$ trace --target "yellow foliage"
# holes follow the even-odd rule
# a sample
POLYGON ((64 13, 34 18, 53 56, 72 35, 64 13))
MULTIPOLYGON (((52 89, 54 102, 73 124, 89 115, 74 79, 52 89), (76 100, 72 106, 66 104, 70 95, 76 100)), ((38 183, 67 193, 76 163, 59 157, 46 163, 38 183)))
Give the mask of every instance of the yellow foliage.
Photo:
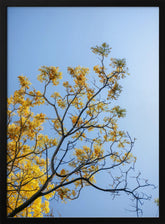
POLYGON ((56 98, 60 97, 60 93, 56 92, 54 92, 51 96, 52 98, 56 98))
POLYGON ((29 89, 29 85, 31 85, 30 81, 26 78, 28 77, 22 76, 18 76, 19 80, 21 86, 26 88, 29 89))
POLYGON ((86 137, 85 133, 77 132, 76 133, 74 136, 72 136, 73 139, 77 139, 78 137, 81 141, 86 137))
MULTIPOLYGON (((68 73, 73 77, 73 82, 64 81, 62 84, 65 91, 60 94, 59 92, 50 93, 48 99, 47 94, 48 85, 57 86, 62 78, 62 72, 59 71, 59 67, 51 66, 41 66, 39 69, 40 73, 37 78, 41 83, 45 83, 43 93, 34 88, 30 89, 31 84, 27 77, 22 75, 18 77, 20 85, 20 89, 15 91, 13 95, 8 98, 8 129, 7 170, 8 174, 7 181, 7 196, 8 200, 7 204, 8 214, 21 205, 35 194, 43 185, 50 174, 48 171, 50 167, 50 162, 46 155, 49 154, 49 149, 58 145, 58 138, 64 137, 72 136, 73 146, 78 139, 88 144, 93 139, 91 147, 84 145, 79 148, 75 148, 73 153, 74 159, 67 163, 75 169, 80 164, 82 169, 77 171, 73 174, 89 179, 92 183, 96 182, 94 176, 90 173, 99 170, 99 161, 104 154, 102 147, 103 141, 118 141, 118 147, 123 148, 125 144, 130 144, 127 140, 123 139, 125 133, 118 130, 117 122, 115 119, 125 116, 125 110, 117 106, 108 110, 107 101, 106 96, 103 100, 101 93, 100 84, 103 89, 106 78, 105 68, 97 65, 92 68, 100 79, 101 84, 94 83, 93 89, 89 87, 87 76, 89 69, 79 66, 74 68, 68 67, 68 73), (41 112, 36 114, 34 112, 33 107, 45 104, 52 107, 55 113, 49 117, 41 112), (49 122, 50 120, 58 137, 50 137, 42 132, 44 126, 44 122, 49 122), (70 120, 72 124, 70 134, 64 126, 64 122, 72 113, 77 115, 71 115, 70 120), (88 137, 84 132, 86 128, 88 131, 97 130, 100 137, 93 136, 90 140, 90 132, 88 137), (96 122, 102 117, 98 115, 103 111, 103 126, 106 122, 105 128, 99 123, 96 122), (49 102, 49 97, 54 98, 54 103, 49 102), (108 118, 104 115, 108 112, 108 118), (109 131, 105 130, 109 127, 109 131), (86 161, 88 165, 84 165, 86 161)), ((45 191, 52 191, 52 192, 36 199, 26 208, 17 214, 16 217, 42 217, 49 212, 49 199, 56 194, 60 197, 62 201, 76 196, 77 192, 68 188, 64 187, 57 188, 56 193, 54 190, 55 185, 52 180, 46 187, 45 191)), ((124 71, 125 61, 112 59, 112 64, 118 73, 122 72, 121 76, 116 75, 109 79, 107 94, 107 99, 116 99, 117 95, 120 91, 120 87, 117 82, 118 79, 125 77, 124 71)), ((117 152, 110 156, 113 161, 120 162, 123 160, 130 162, 137 159, 131 153, 119 155, 117 152)), ((60 174, 55 177, 60 184, 68 182, 70 177, 63 177, 69 172, 65 169, 61 169, 60 174)), ((95 53, 106 56, 109 51, 101 52, 102 48, 92 48, 95 53)), ((74 182, 75 188, 83 186, 84 182, 81 180, 74 182)), ((104 48, 108 47, 105 43, 101 46, 104 48)), ((61 161, 58 157, 56 161, 61 161)), ((110 73, 108 77, 114 73, 110 73)), ((85 185, 89 185, 86 181, 85 185)))
POLYGON ((93 69, 95 72, 96 73, 100 74, 101 72, 99 65, 97 65, 93 67, 93 69))
POLYGON ((69 82, 67 81, 65 82, 63 82, 63 86, 67 88, 68 86, 69 88, 69 82))
POLYGON ((78 116, 76 115, 71 117, 71 119, 74 126, 75 123, 77 122, 77 124, 77 125, 79 128, 82 123, 83 125, 83 121, 81 117, 80 116, 79 120, 78 119, 78 116), (77 121, 77 119, 78 121, 78 123, 77 121))
POLYGON ((37 78, 40 82, 47 81, 52 81, 53 85, 57 86, 59 84, 59 80, 62 79, 62 72, 59 72, 59 67, 51 66, 50 67, 44 66, 40 66, 42 67, 38 70, 41 72, 38 76, 37 78))
POLYGON ((93 128, 92 126, 88 128, 88 131, 90 131, 94 130, 94 126, 93 128))
POLYGON ((60 175, 65 175, 66 173, 66 172, 63 168, 60 173, 60 175))
POLYGON ((57 103, 60 108, 64 109, 66 106, 66 101, 65 101, 61 99, 60 99, 56 101, 58 102, 57 103))
MULTIPOLYGON (((29 199, 32 196, 39 190, 41 185, 45 182, 47 178, 45 174, 46 166, 46 161, 43 157, 41 152, 45 147, 45 143, 50 147, 53 145, 57 145, 57 139, 49 139, 48 136, 39 133, 42 129, 42 125, 45 121, 45 114, 41 113, 35 115, 30 111, 30 107, 33 107, 34 105, 38 105, 42 102, 40 97, 42 94, 38 91, 33 90, 28 94, 33 95, 33 101, 28 98, 26 98, 24 93, 22 89, 15 91, 14 96, 8 100, 8 107, 16 108, 18 104, 19 105, 17 113, 10 113, 10 122, 14 118, 14 122, 9 123, 7 131, 8 131, 7 158, 8 165, 7 168, 8 175, 7 180, 7 187, 8 203, 7 212, 11 213, 13 209, 19 207, 24 201, 29 199), (28 140, 34 140, 35 146, 30 146, 28 140)), ((45 214, 49 212, 49 202, 43 202, 41 197, 30 204, 30 206, 26 208, 16 215, 16 217, 42 217, 45 212, 45 214)), ((19 79, 22 87, 20 88, 26 87, 27 89, 30 84, 26 78, 20 75, 19 79)))
POLYGON ((72 190, 72 195, 75 196, 76 196, 76 194, 75 190, 72 190))

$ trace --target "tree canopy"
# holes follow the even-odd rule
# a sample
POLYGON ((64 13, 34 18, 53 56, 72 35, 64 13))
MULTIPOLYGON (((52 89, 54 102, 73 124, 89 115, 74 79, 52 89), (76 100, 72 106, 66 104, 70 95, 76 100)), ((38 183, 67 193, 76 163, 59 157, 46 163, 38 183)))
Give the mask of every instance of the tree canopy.
POLYGON ((135 141, 128 132, 119 128, 118 120, 126 116, 126 110, 115 104, 122 90, 121 81, 129 75, 125 59, 110 58, 110 65, 106 68, 104 64, 105 58, 109 56, 111 49, 107 43, 103 43, 101 46, 91 47, 93 53, 99 56, 100 64, 94 65, 93 69, 90 73, 89 68, 79 66, 75 67, 68 67, 63 81, 63 74, 58 67, 52 66, 42 66, 38 69, 40 73, 37 78, 42 86, 42 91, 34 88, 26 76, 18 76, 20 88, 13 93, 8 99, 8 138, 7 161, 7 197, 8 201, 7 208, 9 217, 42 217, 50 213, 49 204, 49 200, 58 198, 62 201, 73 200, 78 198, 83 188, 90 186, 102 191, 110 192, 114 197, 120 193, 125 192, 129 197, 135 201, 135 210, 139 216, 142 211, 140 206, 143 200, 147 200, 151 197, 142 192, 142 189, 151 185, 145 180, 140 178, 140 173, 135 174, 135 168, 136 158, 132 153, 133 148, 135 141), (100 186, 97 182, 97 175, 102 172, 108 172, 110 178, 109 187, 105 186, 100 186), (60 86, 61 91, 57 91, 57 86, 60 86), (134 184, 130 184, 130 180, 134 180, 134 184), (43 112, 46 107, 47 114, 43 112))

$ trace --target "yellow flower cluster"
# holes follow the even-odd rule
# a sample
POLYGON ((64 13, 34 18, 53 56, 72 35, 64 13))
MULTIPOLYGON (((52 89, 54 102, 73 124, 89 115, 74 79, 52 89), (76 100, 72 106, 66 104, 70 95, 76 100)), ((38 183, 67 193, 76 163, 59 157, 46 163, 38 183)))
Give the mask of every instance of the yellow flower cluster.
MULTIPOLYGON (((46 135, 39 133, 42 129, 42 125, 45 120, 45 114, 39 113, 35 115, 31 111, 31 107, 43 103, 42 98, 42 94, 38 91, 34 90, 29 92, 29 96, 33 99, 26 97, 25 92, 23 88, 27 87, 26 78, 19 77, 21 84, 20 90, 15 91, 14 95, 9 98, 8 103, 8 108, 12 108, 9 113, 9 121, 15 121, 8 124, 8 136, 7 155, 7 159, 8 165, 7 170, 9 174, 7 179, 8 199, 8 213, 22 204, 26 200, 27 200, 39 190, 41 185, 43 185, 47 178, 46 173, 46 161, 42 154, 43 151, 46 150, 45 145, 46 144, 48 148, 51 147, 56 146, 58 142, 56 138, 50 138, 46 135), (30 140, 34 141, 33 146, 29 146, 30 140), (11 111, 16 108, 15 113, 11 111), (11 184, 9 183, 15 183, 15 186, 11 184)), ((18 213, 17 217, 41 217, 45 214, 49 212, 49 202, 47 201, 43 202, 40 197, 28 207, 19 213, 18 213)), ((54 193, 53 193, 46 197, 51 197, 54 193)))
POLYGON ((59 120, 58 119, 54 119, 55 120, 52 120, 53 125, 54 124, 55 129, 57 129, 57 130, 61 128, 61 124, 59 120))
POLYGON ((63 199, 63 201, 67 198, 69 197, 69 193, 70 189, 62 187, 62 188, 57 189, 58 194, 60 197, 62 201, 63 199))
POLYGON ((103 152, 105 151, 101 150, 101 146, 99 145, 94 145, 94 152, 96 157, 103 155, 103 152))
POLYGON ((102 155, 103 157, 104 150, 100 144, 94 144, 93 148, 93 152, 91 148, 87 146, 83 146, 83 149, 77 148, 75 148, 75 152, 74 155, 76 155, 78 161, 83 161, 90 158, 92 159, 101 157, 102 155))
POLYGON ((102 110, 101 111, 104 110, 105 104, 103 102, 99 102, 97 105, 97 110, 100 110, 98 111, 102 110))
POLYGON ((65 109, 66 105, 66 101, 61 99, 58 99, 57 102, 58 106, 63 109, 65 109))
POLYGON ((77 86, 82 87, 80 88, 85 87, 87 86, 86 80, 87 80, 86 76, 89 72, 89 68, 86 68, 78 66, 74 68, 68 67, 68 70, 69 74, 70 74, 75 78, 74 81, 76 85, 77 86))
MULTIPOLYGON (((76 155, 78 161, 83 161, 88 158, 91 157, 95 156, 93 155, 95 154, 92 154, 91 148, 87 146, 83 146, 83 149, 75 148, 75 152, 74 155, 76 155)), ((74 167, 74 164, 73 165, 74 167)))
POLYGON ((82 123, 83 124, 83 121, 81 117, 79 118, 79 120, 78 120, 78 116, 77 115, 71 117, 71 120, 72 120, 73 125, 77 122, 77 127, 80 127, 82 123), (77 120, 79 121, 77 122, 77 120))
POLYGON ((53 98, 57 98, 61 97, 60 94, 61 93, 55 92, 50 96, 53 98))
POLYGON ((78 137, 81 141, 86 137, 85 133, 80 134, 82 133, 80 132, 75 132, 77 133, 73 136, 72 137, 73 139, 77 139, 78 137))
POLYGON ((66 173, 65 169, 63 169, 60 171, 60 175, 65 175, 66 173))
POLYGON ((53 85, 57 86, 59 84, 59 80, 62 79, 62 72, 59 72, 59 67, 51 66, 50 67, 46 66, 41 66, 39 69, 40 73, 41 72, 38 76, 37 78, 40 82, 47 81, 45 82, 52 81, 53 85))
POLYGON ((133 154, 128 152, 124 153, 123 157, 121 154, 119 157, 119 152, 114 152, 113 155, 110 156, 110 157, 114 162, 123 163, 123 165, 125 165, 125 161, 127 161, 127 163, 132 163, 130 162, 136 161, 136 157, 134 156, 133 155, 133 154))
POLYGON ((79 98, 76 98, 72 101, 71 106, 72 104, 75 108, 79 109, 83 108, 84 105, 83 100, 82 102, 80 96, 79 98))
POLYGON ((96 73, 100 74, 101 73, 101 69, 99 65, 97 65, 93 67, 93 69, 95 72, 96 73))
MULTIPOLYGON (((94 90, 90 88, 86 88, 87 99, 90 100, 91 98, 94 94, 94 90)), ((95 99, 92 99, 92 101, 95 101, 95 99)))
POLYGON ((29 96, 30 94, 33 98, 33 102, 34 101, 32 106, 39 105, 41 105, 45 103, 45 98, 44 100, 42 93, 40 91, 36 91, 35 88, 33 91, 29 91, 29 96))
POLYGON ((94 73, 95 71, 96 75, 97 73, 100 79, 100 81, 102 84, 105 80, 105 77, 103 73, 103 70, 106 68, 102 67, 99 67, 101 66, 97 65, 93 67, 94 73))
MULTIPOLYGON (((19 172, 11 172, 8 177, 7 182, 8 206, 9 205, 7 212, 9 213, 16 207, 20 206, 23 202, 23 201, 28 199, 39 190, 40 186, 40 182, 42 184, 45 182, 46 178, 44 174, 44 170, 42 170, 42 167, 45 167, 45 160, 41 159, 37 156, 33 159, 33 163, 31 160, 27 159, 20 159, 18 163, 19 164, 14 163, 14 167, 17 166, 16 168, 18 171, 18 167, 23 171, 19 172), (20 189, 17 193, 15 186, 9 183, 15 183, 15 185, 20 184, 20 189), (43 162, 38 165, 36 161, 39 161, 43 162)), ((31 205, 23 210, 16 216, 14 217, 43 217, 43 215, 49 212, 49 203, 48 201, 42 202, 42 198, 40 197, 35 200, 31 205)))
MULTIPOLYGON (((52 192, 44 196, 47 200, 51 199, 54 195, 56 193, 52 191, 52 192)), ((55 184, 51 183, 49 183, 46 189, 47 191, 52 190, 55 186, 55 184)))
POLYGON ((44 122, 45 121, 45 117, 46 115, 42 113, 40 113, 36 115, 33 117, 37 120, 35 121, 39 121, 42 120, 44 122))
POLYGON ((21 87, 23 87, 29 89, 29 85, 31 85, 31 84, 27 77, 26 77, 22 75, 20 76, 18 76, 21 87))
POLYGON ((86 155, 84 150, 82 149, 80 149, 76 148, 75 150, 75 154, 77 158, 79 161, 83 160, 87 158, 87 155, 86 155))

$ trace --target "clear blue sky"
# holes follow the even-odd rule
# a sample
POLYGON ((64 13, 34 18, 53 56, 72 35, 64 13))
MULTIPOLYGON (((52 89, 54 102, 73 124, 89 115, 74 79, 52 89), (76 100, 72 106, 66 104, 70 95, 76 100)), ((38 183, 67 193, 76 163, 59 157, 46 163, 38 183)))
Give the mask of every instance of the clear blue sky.
MULTIPOLYGON (((121 128, 128 130, 132 137, 136 137, 137 139, 134 149, 134 153, 137 157, 137 162, 136 166, 137 170, 141 170, 144 178, 148 178, 151 183, 158 185, 159 177, 158 165, 159 151, 158 103, 159 61, 159 54, 158 50, 159 42, 159 12, 158 8, 150 7, 88 7, 23 7, 8 7, 8 95, 10 96, 18 87, 17 75, 25 74, 37 89, 38 83, 36 77, 38 73, 38 68, 43 65, 51 66, 59 66, 65 77, 67 66, 75 66, 79 65, 91 68, 99 62, 96 56, 91 53, 90 47, 106 42, 113 48, 110 57, 126 58, 129 71, 131 75, 122 81, 123 91, 119 99, 118 104, 127 109, 127 116, 120 122, 121 128)), ((54 201, 51 202, 51 207, 53 207, 55 216, 69 217, 128 217, 136 215, 125 210, 127 208, 131 209, 129 200, 124 195, 114 200, 108 193, 101 192, 90 187, 86 187, 82 192, 78 200, 71 201, 66 204, 54 201)), ((152 195, 151 201, 145 202, 143 207, 144 217, 154 217, 158 215, 158 209, 153 200, 158 197, 158 190, 149 191, 152 195)))

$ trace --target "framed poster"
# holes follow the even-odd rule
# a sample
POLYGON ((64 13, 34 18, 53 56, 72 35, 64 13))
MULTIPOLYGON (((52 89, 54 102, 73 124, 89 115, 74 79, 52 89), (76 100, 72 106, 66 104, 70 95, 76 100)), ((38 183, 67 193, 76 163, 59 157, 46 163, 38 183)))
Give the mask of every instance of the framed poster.
POLYGON ((2 157, 2 170, 8 170, 2 173, 3 200, 2 205, 2 211, 9 222, 34 220, 66 222, 66 218, 90 218, 90 222, 101 220, 121 223, 133 220, 159 220, 159 138, 160 134, 159 125, 159 92, 162 51, 160 47, 162 24, 163 6, 161 1, 89 1, 18 1, 14 0, 1 2, 2 31, 1 35, 2 39, 2 80, 1 84, 2 106, 2 157), (6 196, 7 200, 4 206, 6 196))

